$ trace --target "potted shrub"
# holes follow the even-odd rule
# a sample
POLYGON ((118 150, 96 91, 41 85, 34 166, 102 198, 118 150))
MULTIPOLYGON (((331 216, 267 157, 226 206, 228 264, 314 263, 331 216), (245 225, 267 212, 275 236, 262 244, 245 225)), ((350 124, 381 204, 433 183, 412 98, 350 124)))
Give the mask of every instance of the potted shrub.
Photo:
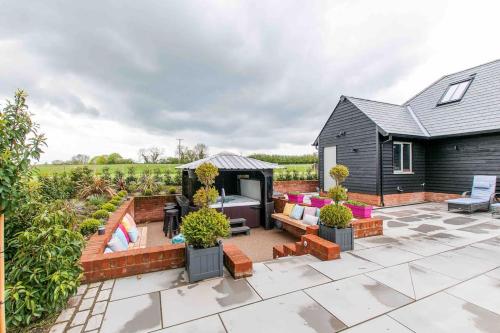
POLYGON ((287 193, 288 197, 288 200, 293 203, 303 203, 303 201, 304 195, 299 192, 295 191, 293 192, 291 192, 287 193))
POLYGON ((372 211, 373 207, 362 202, 351 200, 349 200, 344 203, 345 207, 346 206, 351 210, 355 218, 371 218, 372 211))
POLYGON ((335 205, 327 205, 320 209, 319 237, 320 237, 339 245, 342 251, 353 250, 353 231, 350 222, 353 217, 351 210, 343 205, 333 204, 335 205))
POLYGON ((312 196, 311 199, 311 206, 319 208, 321 208, 324 206, 332 203, 332 199, 327 197, 319 196, 312 196))
POLYGON ((339 245, 342 251, 353 250, 353 232, 349 222, 353 219, 353 215, 350 209, 338 203, 341 201, 347 199, 347 191, 342 185, 343 181, 348 177, 349 171, 346 166, 338 164, 329 171, 330 175, 336 180, 336 185, 329 190, 328 195, 335 203, 332 205, 327 205, 321 208, 320 212, 319 235, 320 237, 339 245))
POLYGON ((186 242, 186 268, 190 282, 194 282, 213 277, 223 276, 223 245, 219 238, 228 236, 230 232, 230 226, 228 218, 223 214, 208 206, 216 201, 218 193, 216 189, 212 186, 218 173, 218 169, 210 163, 204 163, 196 169, 195 173, 200 181, 205 186, 198 190, 195 196, 195 203, 202 208, 198 210, 190 213, 184 217, 182 221, 181 230, 186 242))

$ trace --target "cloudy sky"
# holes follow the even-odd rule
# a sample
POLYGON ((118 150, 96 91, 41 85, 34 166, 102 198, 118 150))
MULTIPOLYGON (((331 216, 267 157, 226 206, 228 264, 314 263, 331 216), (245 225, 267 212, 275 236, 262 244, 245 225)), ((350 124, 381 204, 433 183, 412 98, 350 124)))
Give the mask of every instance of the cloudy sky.
POLYGON ((140 147, 162 146, 168 155, 173 155, 177 138, 184 138, 183 144, 207 143, 211 153, 227 150, 240 153, 262 152, 295 154, 313 152, 311 144, 342 94, 397 103, 401 103, 442 75, 500 58, 500 45, 498 41, 500 5, 498 1, 338 1, 122 1, 0 1, 2 16, 0 23, 0 98, 2 102, 20 88, 28 91, 30 108, 48 139, 48 147, 42 160, 67 159, 78 153, 93 155, 116 151, 127 157, 136 158, 140 147))

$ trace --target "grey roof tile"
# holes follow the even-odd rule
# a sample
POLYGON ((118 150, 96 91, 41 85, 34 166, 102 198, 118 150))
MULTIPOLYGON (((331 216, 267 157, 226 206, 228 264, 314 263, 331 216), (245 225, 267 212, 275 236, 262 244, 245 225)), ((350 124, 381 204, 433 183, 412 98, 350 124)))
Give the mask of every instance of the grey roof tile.
POLYGON ((182 169, 194 169, 203 163, 207 162, 212 164, 220 169, 231 170, 255 170, 272 169, 279 168, 278 164, 270 163, 239 155, 230 153, 221 153, 212 156, 189 163, 177 167, 175 168, 182 169))

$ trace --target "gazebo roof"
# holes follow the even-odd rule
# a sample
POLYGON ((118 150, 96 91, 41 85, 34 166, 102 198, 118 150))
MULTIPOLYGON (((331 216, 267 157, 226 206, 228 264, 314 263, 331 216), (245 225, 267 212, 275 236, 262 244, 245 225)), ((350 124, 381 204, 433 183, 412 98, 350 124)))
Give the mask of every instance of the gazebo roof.
POLYGON ((219 169, 224 170, 258 170, 273 169, 280 168, 279 164, 265 162, 248 157, 246 157, 232 153, 221 153, 211 156, 176 167, 176 168, 181 169, 195 169, 203 163, 211 163, 219 169))

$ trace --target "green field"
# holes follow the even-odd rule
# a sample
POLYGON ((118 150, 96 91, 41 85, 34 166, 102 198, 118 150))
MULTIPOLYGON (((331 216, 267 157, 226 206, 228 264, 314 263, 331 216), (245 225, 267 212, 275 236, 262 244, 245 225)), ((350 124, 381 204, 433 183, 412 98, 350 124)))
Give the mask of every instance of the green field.
MULTIPOLYGON (((172 173, 176 171, 176 164, 112 164, 108 165, 86 165, 91 169, 95 170, 98 174, 102 173, 102 168, 109 167, 111 175, 118 170, 120 170, 126 174, 129 167, 133 166, 136 174, 140 174, 146 169, 154 170, 158 168, 164 173, 168 172, 172 173)), ((72 169, 77 167, 80 165, 39 165, 35 167, 40 175, 51 175, 55 173, 68 172, 72 169)), ((293 170, 300 172, 304 172, 311 168, 312 164, 290 164, 282 166, 289 171, 293 170)), ((278 169, 274 172, 278 173, 283 172, 283 169, 278 169)))

